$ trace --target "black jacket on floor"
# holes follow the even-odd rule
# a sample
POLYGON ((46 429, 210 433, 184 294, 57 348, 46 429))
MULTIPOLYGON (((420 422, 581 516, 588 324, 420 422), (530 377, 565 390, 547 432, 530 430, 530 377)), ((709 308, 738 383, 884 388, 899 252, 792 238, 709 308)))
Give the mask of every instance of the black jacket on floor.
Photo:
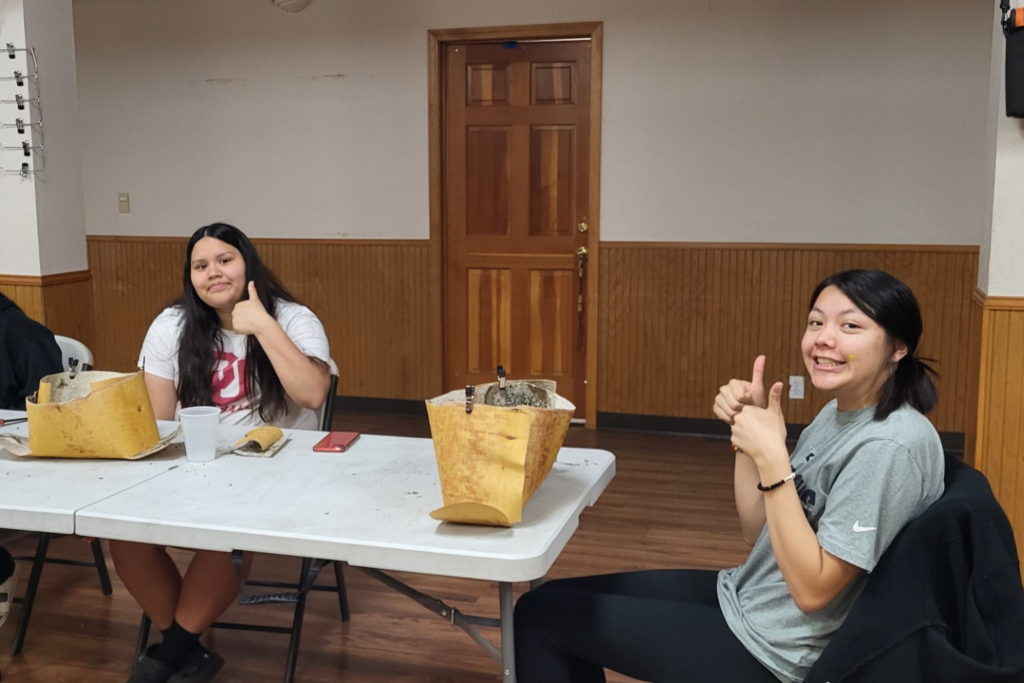
POLYGON ((62 355, 52 333, 44 326, 28 317, 8 298, 0 294, 0 409, 24 410, 26 398, 37 391, 40 379, 44 376, 63 371, 62 355))
POLYGON ((883 556, 850 614, 805 678, 805 683, 996 683, 1024 682, 1024 597, 1017 551, 1011 527, 983 474, 955 459, 946 457, 945 494, 903 529, 883 556))

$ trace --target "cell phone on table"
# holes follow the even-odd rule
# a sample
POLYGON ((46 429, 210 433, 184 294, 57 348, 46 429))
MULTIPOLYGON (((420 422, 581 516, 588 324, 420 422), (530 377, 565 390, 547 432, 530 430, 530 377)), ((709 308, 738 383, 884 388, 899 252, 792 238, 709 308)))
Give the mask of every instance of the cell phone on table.
POLYGON ((313 447, 313 451, 318 452, 344 452, 359 438, 360 434, 358 432, 334 431, 329 433, 319 442, 313 447))

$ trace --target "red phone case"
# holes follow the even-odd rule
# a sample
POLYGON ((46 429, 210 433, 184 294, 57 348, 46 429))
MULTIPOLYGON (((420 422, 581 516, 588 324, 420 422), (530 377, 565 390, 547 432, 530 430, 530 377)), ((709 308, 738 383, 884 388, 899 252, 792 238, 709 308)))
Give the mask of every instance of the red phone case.
POLYGON ((361 435, 357 432, 330 432, 319 442, 312 449, 317 452, 345 452, 361 435))

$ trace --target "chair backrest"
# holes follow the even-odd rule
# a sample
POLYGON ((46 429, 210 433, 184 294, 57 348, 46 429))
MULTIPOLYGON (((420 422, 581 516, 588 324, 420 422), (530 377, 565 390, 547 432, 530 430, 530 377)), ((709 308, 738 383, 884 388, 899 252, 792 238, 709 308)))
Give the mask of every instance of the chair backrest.
POLYGON ((329 391, 323 404, 317 412, 319 421, 319 427, 321 431, 331 431, 331 425, 333 417, 333 409, 338 381, 338 369, 336 364, 331 358, 330 363, 330 368, 331 378, 329 391))
POLYGON ((64 370, 67 371, 71 369, 70 361, 74 359, 78 361, 78 370, 88 370, 93 368, 93 356, 88 347, 78 340, 66 336, 55 335, 55 339, 61 351, 64 370))
POLYGON ((944 492, 941 498, 904 527, 883 555, 847 617, 803 680, 809 683, 843 680, 849 683, 902 680, 925 680, 936 683, 1024 680, 1024 596, 1013 529, 982 473, 947 455, 944 492))

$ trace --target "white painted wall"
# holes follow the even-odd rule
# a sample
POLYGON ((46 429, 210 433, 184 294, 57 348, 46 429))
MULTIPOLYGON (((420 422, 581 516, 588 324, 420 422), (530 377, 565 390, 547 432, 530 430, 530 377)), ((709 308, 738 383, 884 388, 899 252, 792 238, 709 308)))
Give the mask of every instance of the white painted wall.
POLYGON ((428 237, 427 29, 598 20, 605 22, 602 196, 603 240, 979 244, 991 207, 991 160, 987 145, 992 4, 951 0, 860 0, 848 3, 801 0, 316 0, 302 13, 289 14, 259 0, 74 0, 87 229, 90 234, 183 235, 212 220, 228 220, 255 236, 419 238, 428 237), (131 192, 132 215, 117 216, 117 192, 131 192))
MULTIPOLYGON (((0 167, 6 170, 0 174, 0 275, 40 275, 41 271, 36 223, 35 185, 33 179, 5 172, 12 169, 17 171, 25 159, 22 153, 17 151, 0 151, 0 167)), ((0 0, 0 48, 11 42, 21 48, 25 48, 25 30, 22 0, 0 0)), ((30 73, 25 52, 16 52, 15 60, 11 60, 4 54, 0 63, 0 76, 11 77, 14 70, 30 73)), ((24 137, 11 128, 0 128, 0 148, 19 146, 24 137)), ((19 89, 14 81, 0 80, 0 100, 13 100, 16 93, 25 94, 28 86, 19 89)), ((0 123, 12 123, 19 115, 32 114, 27 106, 25 112, 19 112, 14 104, 0 104, 0 123)))
POLYGON ((25 27, 27 44, 35 48, 40 70, 39 83, 43 121, 44 167, 42 172, 34 176, 37 229, 37 235, 40 245, 40 268, 43 275, 84 270, 88 269, 84 207, 73 21, 71 0, 28 0, 25 4, 25 27))
POLYGON ((1024 120, 1006 117, 1005 66, 1005 47, 1001 32, 998 28, 993 42, 992 61, 990 135, 994 140, 992 156, 994 167, 993 193, 991 207, 991 229, 984 231, 981 241, 978 286, 989 296, 1024 297, 1024 272, 1021 268, 1021 261, 1024 254, 1024 193, 1021 188, 1024 177, 1024 120))
POLYGON ((18 147, 24 139, 36 148, 28 159, 19 151, 0 151, 0 166, 6 170, 0 175, 0 274, 39 276, 87 269, 86 239, 78 122, 78 105, 71 0, 0 0, 0 49, 12 42, 17 50, 13 61, 5 55, 0 59, 0 76, 8 77, 17 69, 26 75, 25 86, 20 88, 12 81, 0 79, 0 100, 12 100, 18 92, 30 99, 25 110, 19 111, 15 104, 0 104, 0 123, 11 124, 21 117, 28 126, 24 136, 11 127, 0 128, 0 145, 18 147), (25 161, 34 172, 24 178, 6 171, 18 170, 25 161), (38 78, 34 78, 36 67, 30 56, 20 49, 34 47, 38 66, 38 78), (32 125, 42 122, 42 130, 32 125))

